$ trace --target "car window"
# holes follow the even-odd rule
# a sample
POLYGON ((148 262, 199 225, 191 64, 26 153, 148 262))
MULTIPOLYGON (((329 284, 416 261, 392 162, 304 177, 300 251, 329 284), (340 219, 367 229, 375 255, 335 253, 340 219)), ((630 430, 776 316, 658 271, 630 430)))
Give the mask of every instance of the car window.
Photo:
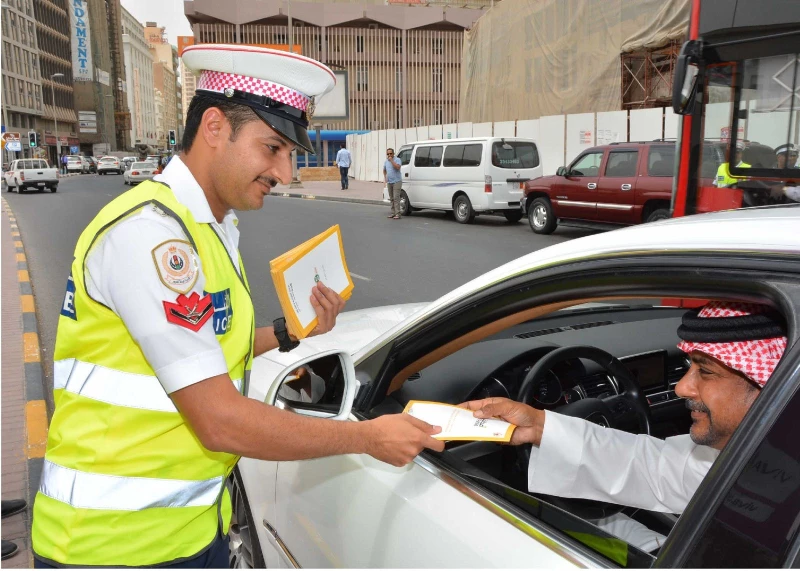
POLYGON ((32 160, 25 160, 24 162, 23 169, 32 169, 34 168, 32 160))
POLYGON ((399 152, 398 157, 401 161, 401 165, 405 165, 409 164, 411 155, 412 149, 404 149, 399 152))
POLYGON ((417 167, 425 167, 429 166, 429 155, 430 147, 419 147, 416 152, 414 166, 417 167))
POLYGON ((513 169, 527 169, 539 166, 539 160, 538 151, 535 144, 530 142, 512 141, 496 142, 492 144, 492 163, 494 167, 513 169))
POLYGON ((638 161, 638 150, 622 150, 618 151, 611 151, 607 161, 604 176, 609 177, 632 177, 636 175, 636 169, 638 161))
POLYGON ((469 145, 450 145, 445 149, 443 163, 445 167, 471 167, 480 166, 483 146, 480 144, 471 144, 469 145))
POLYGON ((104 158, 100 159, 100 162, 105 163, 112 163, 116 162, 116 159, 109 157, 104 158))
POLYGON ((648 176, 659 177, 672 177, 674 173, 675 155, 675 147, 671 145, 652 145, 648 152, 648 176))
POLYGON ((436 146, 430 148, 429 161, 429 167, 440 167, 442 162, 443 148, 442 146, 436 146))
POLYGON ((137 162, 133 164, 131 168, 146 169, 153 168, 153 164, 149 162, 137 162))
POLYGON ((603 157, 603 151, 592 152, 587 153, 578 158, 569 169, 569 176, 598 176, 599 172, 599 168, 603 157))

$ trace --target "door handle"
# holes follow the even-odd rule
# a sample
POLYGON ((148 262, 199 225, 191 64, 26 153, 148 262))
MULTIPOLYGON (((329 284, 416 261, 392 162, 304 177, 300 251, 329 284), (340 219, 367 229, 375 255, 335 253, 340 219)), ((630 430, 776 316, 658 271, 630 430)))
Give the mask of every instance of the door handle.
POLYGON ((597 185, 596 183, 588 183, 587 186, 588 189, 592 190, 596 189, 597 185))
POLYGON ((630 191, 632 187, 631 184, 622 184, 621 186, 621 190, 626 191, 630 191))
POLYGON ((409 174, 408 176, 408 173, 405 173, 404 176, 406 178, 408 178, 409 174))

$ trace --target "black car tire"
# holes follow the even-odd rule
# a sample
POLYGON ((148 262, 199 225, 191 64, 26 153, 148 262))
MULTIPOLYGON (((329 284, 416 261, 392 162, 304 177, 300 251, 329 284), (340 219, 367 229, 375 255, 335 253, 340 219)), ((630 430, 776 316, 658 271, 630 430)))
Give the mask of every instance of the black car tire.
POLYGON ((402 216, 410 216, 412 212, 412 208, 410 202, 406 193, 404 190, 401 190, 400 197, 400 207, 402 216))
POLYGON ((51 194, 57 192, 58 188, 58 185, 54 185, 50 187, 51 194))
POLYGON ((662 209, 664 208, 655 210, 649 214, 646 220, 647 223, 668 219, 670 218, 670 213, 669 209, 662 209))
POLYGON ((553 212, 551 202, 546 198, 541 197, 535 199, 528 208, 528 218, 531 229, 534 233, 547 235, 552 233, 557 228, 557 219, 553 212))
POLYGON ((465 195, 459 195, 455 200, 453 204, 453 213, 456 221, 462 224, 469 224, 473 222, 475 217, 475 212, 471 205, 469 198, 465 195))
POLYGON ((230 568, 251 568, 262 569, 266 567, 255 526, 257 525, 253 517, 238 468, 236 468, 228 479, 227 483, 231 499, 233 511, 229 533, 229 560, 230 568), (242 558, 234 561, 235 556, 242 558), (246 561, 249 555, 250 561, 246 561), (237 546, 236 542, 241 542, 237 546))
POLYGON ((518 223, 521 219, 523 215, 520 210, 505 210, 504 215, 506 219, 509 223, 518 223))

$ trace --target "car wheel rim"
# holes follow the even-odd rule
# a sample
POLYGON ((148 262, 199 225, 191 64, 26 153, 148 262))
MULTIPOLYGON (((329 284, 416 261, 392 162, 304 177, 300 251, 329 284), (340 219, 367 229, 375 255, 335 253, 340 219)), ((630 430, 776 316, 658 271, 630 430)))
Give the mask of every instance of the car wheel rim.
POLYGON ((544 227, 547 221, 547 217, 546 210, 543 205, 537 205, 534 210, 533 217, 533 222, 535 227, 540 228, 544 227))
POLYGON ((406 210, 406 199, 402 197, 400 199, 400 207, 403 212, 407 211, 406 210))
POLYGON ((457 214, 460 219, 462 219, 466 218, 467 214, 467 206, 462 200, 457 206, 457 214))
POLYGON ((250 569, 254 568, 250 526, 247 519, 243 496, 235 479, 231 478, 229 482, 233 508, 233 512, 229 532, 229 568, 242 569, 250 569))

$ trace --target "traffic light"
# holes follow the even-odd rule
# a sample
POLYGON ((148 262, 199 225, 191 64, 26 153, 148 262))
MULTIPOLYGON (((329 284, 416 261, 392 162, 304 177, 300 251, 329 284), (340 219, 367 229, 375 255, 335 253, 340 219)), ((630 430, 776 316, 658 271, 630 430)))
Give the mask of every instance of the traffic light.
POLYGON ((35 131, 29 131, 28 135, 29 139, 29 144, 31 148, 37 147, 38 145, 38 141, 37 132, 35 131))
POLYGON ((175 130, 169 130, 169 145, 171 146, 175 146, 176 144, 176 135, 175 130))

